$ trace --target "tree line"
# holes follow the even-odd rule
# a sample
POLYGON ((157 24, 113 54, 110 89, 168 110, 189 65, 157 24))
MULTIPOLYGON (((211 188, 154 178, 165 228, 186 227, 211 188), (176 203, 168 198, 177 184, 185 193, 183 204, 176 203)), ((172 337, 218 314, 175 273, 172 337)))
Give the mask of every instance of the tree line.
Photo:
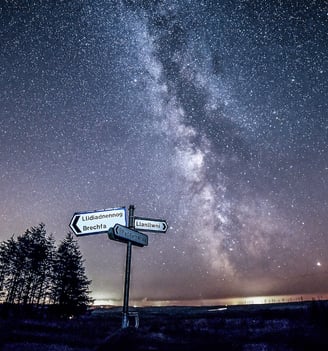
POLYGON ((3 241, 0 245, 0 292, 2 301, 10 304, 37 305, 57 305, 61 311, 74 311, 85 307, 93 301, 90 297, 89 286, 91 282, 86 276, 83 259, 77 243, 74 239, 72 234, 69 232, 56 248, 54 237, 51 235, 47 235, 44 223, 42 223, 39 225, 26 230, 24 234, 16 237, 12 236, 9 240, 3 241))

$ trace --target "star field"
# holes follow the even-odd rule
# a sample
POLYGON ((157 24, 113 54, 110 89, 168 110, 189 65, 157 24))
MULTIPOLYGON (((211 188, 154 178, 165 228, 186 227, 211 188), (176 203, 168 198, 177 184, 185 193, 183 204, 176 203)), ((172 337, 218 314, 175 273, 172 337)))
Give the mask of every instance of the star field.
MULTIPOLYGON (((43 221, 58 241, 69 231, 68 225, 74 212, 135 205, 137 216, 166 219, 170 227, 166 234, 149 234, 149 247, 133 249, 131 297, 138 299, 178 300, 280 294, 327 293, 328 129, 327 48, 328 2, 318 0, 286 3, 282 1, 116 1, 7 1, 0 3, 0 107, 0 201, 1 241, 43 221)), ((106 234, 78 238, 95 298, 121 299, 122 294, 125 253, 125 245, 108 240, 106 234)))

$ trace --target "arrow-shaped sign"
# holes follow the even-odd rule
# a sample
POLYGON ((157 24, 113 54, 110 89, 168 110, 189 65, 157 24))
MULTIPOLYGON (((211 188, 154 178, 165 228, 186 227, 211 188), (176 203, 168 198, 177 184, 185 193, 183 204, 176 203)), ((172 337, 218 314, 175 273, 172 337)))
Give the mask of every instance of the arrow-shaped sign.
POLYGON ((148 244, 148 237, 147 235, 118 224, 117 223, 114 227, 109 229, 108 231, 108 235, 111 240, 119 241, 125 243, 130 241, 133 245, 140 246, 140 247, 147 246, 148 244))
POLYGON ((164 233, 168 230, 168 226, 165 220, 159 219, 155 219, 139 217, 135 217, 134 220, 134 224, 135 228, 142 231, 153 232, 159 232, 164 233))
POLYGON ((109 228, 113 227, 116 224, 127 225, 126 215, 126 211, 125 207, 121 208, 109 209, 97 211, 79 212, 74 214, 69 225, 74 234, 78 236, 85 235, 90 235, 94 234, 107 233, 109 228))

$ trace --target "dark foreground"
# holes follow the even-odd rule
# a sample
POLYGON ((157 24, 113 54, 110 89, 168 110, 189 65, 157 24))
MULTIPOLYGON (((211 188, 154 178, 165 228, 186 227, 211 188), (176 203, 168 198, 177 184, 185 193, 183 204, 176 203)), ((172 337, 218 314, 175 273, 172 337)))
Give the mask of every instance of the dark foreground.
POLYGON ((328 350, 328 301, 314 301, 297 303, 264 305, 238 306, 225 308, 205 307, 178 307, 144 308, 137 310, 140 317, 140 325, 138 329, 132 328, 120 329, 121 321, 121 313, 119 308, 107 309, 97 309, 82 317, 65 320, 44 318, 31 318, 12 316, 5 316, 0 319, 0 349, 7 351, 25 350, 51 351, 124 350, 192 350, 242 350, 246 351, 279 350, 328 350))

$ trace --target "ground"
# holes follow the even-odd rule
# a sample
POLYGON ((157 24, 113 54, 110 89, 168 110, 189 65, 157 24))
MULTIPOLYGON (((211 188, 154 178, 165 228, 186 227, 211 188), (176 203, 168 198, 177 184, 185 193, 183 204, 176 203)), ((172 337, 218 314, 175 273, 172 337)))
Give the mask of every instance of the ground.
POLYGON ((142 350, 228 350, 256 351, 273 350, 328 350, 328 301, 312 301, 296 303, 240 306, 192 307, 152 307, 132 309, 139 314, 140 320, 139 328, 130 327, 126 329, 121 329, 121 308, 93 309, 86 315, 70 319, 59 319, 42 316, 31 318, 24 316, 3 316, 0 320, 0 345, 4 351, 30 350, 47 351, 69 351, 142 350))

